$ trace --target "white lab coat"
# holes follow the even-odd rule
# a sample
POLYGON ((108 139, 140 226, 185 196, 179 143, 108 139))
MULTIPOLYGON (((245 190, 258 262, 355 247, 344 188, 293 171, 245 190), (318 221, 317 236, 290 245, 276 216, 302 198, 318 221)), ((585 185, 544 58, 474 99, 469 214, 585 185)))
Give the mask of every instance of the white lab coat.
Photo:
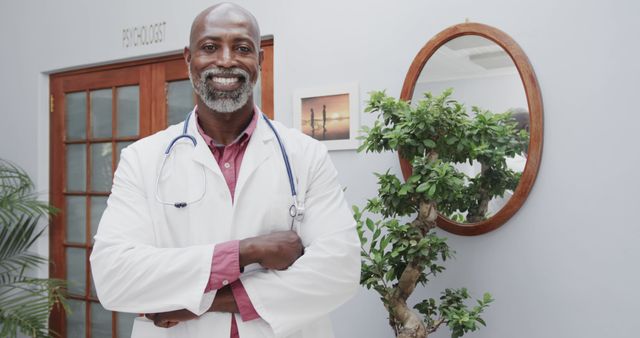
MULTIPOLYGON (((202 201, 180 209, 158 203, 155 197, 156 179, 162 155, 170 141, 182 132, 183 124, 176 125, 137 142, 122 151, 108 204, 100 223, 91 257, 92 272, 98 296, 104 308, 115 311, 138 313, 157 313, 185 308, 201 317, 167 329, 155 327, 152 322, 142 317, 135 320, 132 338, 186 337, 229 338, 231 314, 205 312, 212 303, 216 291, 203 293, 209 278, 214 244, 289 229, 291 197, 287 174, 277 140, 266 122, 260 117, 244 156, 237 183, 234 203, 219 167, 196 128, 195 114, 191 115, 188 133, 198 140, 195 149, 186 138, 177 144, 160 178, 160 196, 167 201, 191 200, 202 192, 203 167, 206 178, 206 194, 202 201)), ((255 269, 240 276, 244 287, 261 319, 244 322, 236 315, 240 338, 266 337, 321 338, 333 337, 328 314, 349 299, 358 290, 360 271, 359 244, 354 221, 337 180, 337 173, 323 145, 298 131, 273 122, 286 147, 295 175, 298 191, 305 197, 305 217, 297 230, 306 251, 289 269, 282 271, 255 269)))

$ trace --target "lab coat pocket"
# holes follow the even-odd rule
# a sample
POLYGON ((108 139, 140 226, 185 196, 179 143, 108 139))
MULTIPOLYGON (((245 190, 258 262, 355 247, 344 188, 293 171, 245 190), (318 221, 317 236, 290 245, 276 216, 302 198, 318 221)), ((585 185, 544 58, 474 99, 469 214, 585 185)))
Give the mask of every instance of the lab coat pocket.
POLYGON ((293 204, 291 196, 279 196, 270 199, 267 203, 269 209, 266 214, 265 225, 269 232, 291 230, 292 219, 289 212, 290 208, 293 204))

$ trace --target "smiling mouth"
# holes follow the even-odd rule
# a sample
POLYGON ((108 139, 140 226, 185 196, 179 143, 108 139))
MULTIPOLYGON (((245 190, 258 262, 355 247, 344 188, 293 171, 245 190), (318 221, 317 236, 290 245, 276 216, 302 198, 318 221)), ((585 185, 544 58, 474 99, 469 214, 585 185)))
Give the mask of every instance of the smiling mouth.
POLYGON ((244 76, 227 76, 213 75, 206 78, 210 81, 212 88, 221 91, 227 92, 236 90, 241 87, 244 80, 244 76))
POLYGON ((230 77, 232 78, 226 77, 217 77, 213 76, 211 80, 215 83, 216 83, 224 85, 229 85, 237 83, 240 79, 236 77, 230 77))

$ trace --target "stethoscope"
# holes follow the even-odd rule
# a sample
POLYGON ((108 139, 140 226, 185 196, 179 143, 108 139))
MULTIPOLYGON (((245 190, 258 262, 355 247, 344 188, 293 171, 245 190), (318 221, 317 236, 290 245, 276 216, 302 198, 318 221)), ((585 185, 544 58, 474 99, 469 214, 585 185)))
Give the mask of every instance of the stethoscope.
MULTIPOLYGON (((160 199, 159 190, 160 179, 166 163, 176 142, 184 138, 189 139, 195 148, 197 144, 196 138, 188 133, 188 129, 189 121, 195 109, 187 115, 184 123, 182 133, 173 139, 166 148, 161 166, 157 176, 156 182, 155 197, 158 202, 165 205, 172 206, 178 209, 184 208, 190 205, 198 202, 202 200, 206 193, 206 175, 204 165, 202 168, 202 180, 203 192, 196 198, 189 201, 183 201, 171 202, 160 199)), ((292 218, 291 229, 293 229, 296 221, 301 222, 304 216, 304 206, 303 202, 299 203, 297 199, 297 191, 295 186, 293 174, 287 152, 278 133, 272 123, 264 114, 260 112, 261 116, 273 132, 279 145, 288 176, 292 200, 292 204, 289 208, 289 214, 292 218)))

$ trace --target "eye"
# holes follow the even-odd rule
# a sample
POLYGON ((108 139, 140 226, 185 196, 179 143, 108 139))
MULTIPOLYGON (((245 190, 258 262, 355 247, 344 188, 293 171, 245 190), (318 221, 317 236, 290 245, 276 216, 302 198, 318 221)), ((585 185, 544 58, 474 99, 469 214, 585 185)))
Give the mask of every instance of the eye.
POLYGON ((247 46, 241 45, 242 46, 238 46, 237 49, 239 52, 247 54, 252 52, 252 50, 251 48, 247 46))
POLYGON ((216 46, 215 45, 211 43, 207 43, 202 46, 202 50, 209 52, 215 51, 216 50, 216 46))

